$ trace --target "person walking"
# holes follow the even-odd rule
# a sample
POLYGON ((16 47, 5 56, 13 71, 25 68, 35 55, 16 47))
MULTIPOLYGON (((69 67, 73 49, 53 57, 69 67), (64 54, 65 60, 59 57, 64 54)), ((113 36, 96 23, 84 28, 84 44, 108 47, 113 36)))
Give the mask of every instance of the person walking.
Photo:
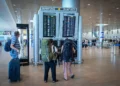
POLYGON ((118 42, 119 50, 119 55, 120 53, 120 37, 118 42))
POLYGON ((72 40, 68 39, 66 39, 63 45, 61 51, 62 49, 62 54, 63 58, 62 56, 63 60, 63 66, 64 76, 64 80, 66 80, 67 82, 68 78, 68 71, 69 73, 71 78, 75 78, 73 77, 75 76, 72 71, 71 66, 73 59, 73 54, 75 51, 74 47, 73 46, 72 40))
POLYGON ((2 46, 2 42, 0 40, 0 48, 2 46))
POLYGON ((89 47, 88 46, 89 41, 86 39, 85 40, 85 48, 89 47))
POLYGON ((0 40, 0 53, 2 50, 2 42, 0 40))

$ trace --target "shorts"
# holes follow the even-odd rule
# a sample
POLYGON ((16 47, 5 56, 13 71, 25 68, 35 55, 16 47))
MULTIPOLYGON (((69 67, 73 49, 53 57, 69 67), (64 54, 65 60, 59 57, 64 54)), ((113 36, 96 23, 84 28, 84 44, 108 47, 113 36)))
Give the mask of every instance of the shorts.
POLYGON ((63 61, 66 62, 72 62, 72 60, 73 62, 72 57, 63 57, 63 61))

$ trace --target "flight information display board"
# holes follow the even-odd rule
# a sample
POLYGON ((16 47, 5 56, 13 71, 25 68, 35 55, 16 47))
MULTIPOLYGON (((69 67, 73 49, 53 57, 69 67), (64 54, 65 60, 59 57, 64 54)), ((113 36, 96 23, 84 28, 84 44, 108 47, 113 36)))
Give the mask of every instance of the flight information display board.
POLYGON ((56 36, 56 17, 57 16, 53 15, 44 14, 43 17, 43 37, 52 37, 56 36))
POLYGON ((73 37, 75 33, 75 25, 76 17, 74 16, 66 16, 68 15, 64 16, 63 25, 63 37, 73 37))
POLYGON ((62 39, 66 38, 67 37, 73 39, 77 39, 78 23, 78 16, 77 9, 75 8, 70 8, 54 7, 44 7, 42 6, 39 11, 39 31, 41 34, 39 36, 41 39, 44 38, 62 39))

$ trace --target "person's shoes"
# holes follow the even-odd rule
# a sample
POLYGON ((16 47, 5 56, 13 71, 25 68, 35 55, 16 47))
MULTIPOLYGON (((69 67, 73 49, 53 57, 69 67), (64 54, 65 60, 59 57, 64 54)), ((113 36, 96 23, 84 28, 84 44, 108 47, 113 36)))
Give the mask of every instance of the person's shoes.
POLYGON ((18 81, 18 82, 22 81, 21 77, 18 81))
POLYGON ((66 81, 69 80, 64 78, 65 82, 66 81))
POLYGON ((75 77, 74 73, 71 77, 73 79, 75 77))
POLYGON ((60 80, 55 80, 57 81, 51 81, 54 83, 58 82, 60 80))
POLYGON ((47 83, 46 79, 44 82, 47 83))
POLYGON ((9 80, 9 83, 13 83, 17 82, 17 80, 11 81, 13 80, 9 80))

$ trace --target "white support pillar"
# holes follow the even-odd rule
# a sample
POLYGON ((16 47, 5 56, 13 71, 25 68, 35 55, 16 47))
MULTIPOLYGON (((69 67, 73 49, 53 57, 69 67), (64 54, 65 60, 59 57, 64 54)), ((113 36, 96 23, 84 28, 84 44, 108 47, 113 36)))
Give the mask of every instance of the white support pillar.
POLYGON ((82 17, 80 15, 79 20, 79 29, 78 33, 79 31, 78 36, 77 49, 77 57, 78 55, 77 59, 79 64, 81 64, 83 62, 82 59, 82 17))
POLYGON ((37 65, 38 65, 39 51, 39 18, 38 14, 35 14, 34 19, 34 64, 37 65))
POLYGON ((80 0, 68 0, 70 1, 66 0, 62 0, 62 7, 66 7, 77 8, 78 13, 80 13, 80 0))
POLYGON ((103 45, 103 40, 104 36, 103 25, 104 27, 103 22, 103 15, 102 11, 103 13, 101 6, 100 8, 100 19, 99 32, 99 37, 100 47, 104 46, 103 45))

